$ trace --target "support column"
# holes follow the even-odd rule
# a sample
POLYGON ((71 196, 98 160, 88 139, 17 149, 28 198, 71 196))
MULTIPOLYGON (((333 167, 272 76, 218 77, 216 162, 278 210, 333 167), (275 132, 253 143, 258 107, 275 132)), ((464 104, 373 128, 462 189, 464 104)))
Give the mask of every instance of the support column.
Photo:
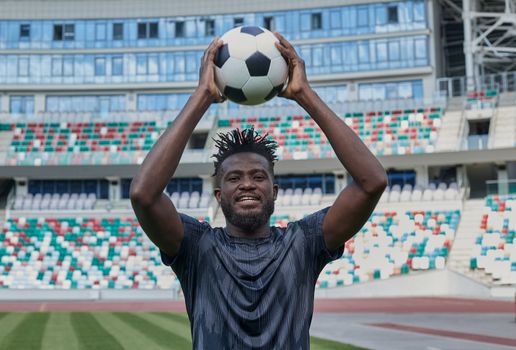
POLYGON ((128 92, 126 95, 126 110, 129 111, 136 111, 137 109, 137 94, 134 92, 128 92))
POLYGON ((334 171, 335 179, 335 194, 339 194, 352 180, 351 176, 348 175, 347 172, 341 171, 334 171))
POLYGON ((34 99, 34 113, 36 116, 41 112, 42 112, 46 111, 45 94, 39 93, 41 94, 35 94, 34 99))
POLYGON ((14 179, 15 181, 16 191, 15 191, 17 196, 24 195, 28 194, 28 178, 24 177, 15 177, 14 179))
POLYGON ((471 91, 475 90, 475 86, 474 79, 475 75, 474 68, 474 62, 472 42, 472 21, 473 21, 471 13, 471 0, 463 0, 463 11, 464 35, 464 47, 465 61, 466 79, 467 91, 471 91))
POLYGON ((9 111, 9 98, 8 94, 4 92, 0 97, 0 113, 8 113, 9 111))
POLYGON ((506 164, 499 164, 497 167, 497 174, 498 185, 497 187, 499 196, 500 195, 504 195, 509 194, 509 184, 508 180, 509 180, 506 164))
POLYGON ((112 201, 119 201, 121 198, 121 182, 120 177, 106 177, 109 182, 109 200, 112 201))
POLYGON ((419 166, 414 169, 416 173, 416 185, 419 185, 424 187, 424 188, 428 187, 429 183, 428 166, 419 166))

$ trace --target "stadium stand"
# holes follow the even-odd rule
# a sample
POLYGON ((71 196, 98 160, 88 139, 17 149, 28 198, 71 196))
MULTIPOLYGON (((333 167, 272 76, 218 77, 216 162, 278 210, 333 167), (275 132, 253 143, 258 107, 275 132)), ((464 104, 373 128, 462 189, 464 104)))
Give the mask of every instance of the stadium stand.
POLYGON ((477 237, 470 262, 471 269, 479 269, 492 276, 494 285, 510 285, 516 283, 516 242, 514 239, 516 232, 516 195, 508 195, 506 196, 490 196, 486 198, 485 207, 485 212, 481 220, 480 229, 480 235, 477 237))
POLYGON ((493 108, 497 107, 499 95, 498 91, 494 89, 489 90, 481 91, 472 91, 467 94, 465 102, 466 109, 480 109, 493 108))
MULTIPOLYGON (((365 112, 349 113, 343 116, 347 125, 351 127, 371 149, 375 154, 380 155, 423 153, 430 153, 434 151, 438 133, 440 129, 443 111, 440 107, 405 110, 398 110, 379 112, 365 112)), ((218 125, 222 128, 246 128, 254 125, 258 129, 268 134, 279 143, 278 154, 281 159, 313 159, 334 157, 333 152, 325 136, 315 122, 307 115, 294 115, 285 117, 277 116, 265 117, 220 119, 218 125)))
POLYGON ((167 124, 157 121, 146 121, 144 122, 106 122, 72 123, 65 122, 59 123, 28 123, 2 124, 2 130, 13 130, 13 135, 10 148, 7 157, 9 165, 37 165, 100 164, 128 164, 141 162, 144 156, 151 148, 167 124))
POLYGON ((70 194, 68 193, 60 194, 56 193, 52 194, 48 193, 43 194, 39 193, 35 194, 28 193, 27 195, 17 195, 12 206, 12 210, 90 210, 95 208, 95 204, 97 199, 95 193, 88 193, 90 194, 82 193, 79 194, 75 193, 70 194))
MULTIPOLYGON (((0 285, 4 288, 114 288, 118 289, 129 288, 169 288, 173 282, 169 270, 162 266, 157 249, 144 233, 135 218, 89 217, 50 218, 41 216, 36 218, 16 217, 7 220, 0 235, 0 273, 0 285)), ((395 212, 375 213, 358 235, 347 243, 345 253, 341 259, 327 266, 317 282, 320 289, 355 283, 407 273, 412 270, 424 270, 444 267, 449 248, 453 239, 459 216, 459 211, 414 211, 401 214, 395 212)), ((299 217, 291 215, 273 215, 270 224, 282 226, 299 217)), ((208 220, 205 216, 198 220, 208 220)))
POLYGON ((461 212, 457 211, 423 211, 395 212, 375 212, 357 235, 347 242, 343 256, 339 259, 327 265, 322 272, 317 283, 318 288, 328 288, 379 279, 386 279, 396 275, 407 274, 413 271, 436 269, 444 269, 449 251, 453 241, 461 212))

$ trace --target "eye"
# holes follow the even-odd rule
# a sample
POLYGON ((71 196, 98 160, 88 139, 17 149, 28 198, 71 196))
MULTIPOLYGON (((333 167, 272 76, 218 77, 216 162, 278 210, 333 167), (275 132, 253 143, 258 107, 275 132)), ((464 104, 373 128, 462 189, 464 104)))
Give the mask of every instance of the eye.
POLYGON ((263 181, 265 178, 265 176, 261 175, 255 175, 254 179, 258 181, 263 181))
POLYGON ((239 177, 238 179, 238 176, 230 176, 228 179, 229 182, 233 182, 238 181, 239 177))

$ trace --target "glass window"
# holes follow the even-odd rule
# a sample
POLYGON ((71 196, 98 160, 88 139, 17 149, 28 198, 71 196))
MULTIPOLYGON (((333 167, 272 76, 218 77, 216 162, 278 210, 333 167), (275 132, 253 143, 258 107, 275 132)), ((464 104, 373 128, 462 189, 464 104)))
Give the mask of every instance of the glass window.
POLYGON ((360 42, 358 45, 358 51, 359 59, 359 63, 367 63, 370 61, 369 52, 369 47, 368 42, 360 42))
POLYGON ((377 61, 380 62, 386 62, 388 59, 387 48, 387 44, 385 41, 381 41, 376 43, 376 49, 377 61))
POLYGON ((106 24, 104 23, 96 23, 95 29, 96 35, 96 40, 101 41, 107 40, 106 39, 106 24))
POLYGON ((330 48, 331 58, 331 64, 339 65, 342 64, 342 50, 341 46, 333 46, 330 48))
POLYGON ((312 64, 314 66, 322 66, 324 62, 323 61, 323 51, 322 47, 314 47, 312 50, 312 57, 313 55, 312 64))
POLYGON ((139 75, 143 75, 147 74, 147 61, 146 56, 142 55, 138 55, 137 58, 137 74, 139 75))
POLYGON ((314 30, 318 30, 322 29, 322 15, 319 11, 318 13, 312 13, 311 16, 311 29, 314 30))
POLYGON ((215 20, 211 19, 207 19, 205 22, 205 36, 211 36, 215 35, 215 20))
POLYGON ((52 60, 52 76, 62 76, 62 58, 60 57, 53 57, 52 60))
POLYGON ((112 75, 115 76, 119 76, 123 75, 123 60, 121 56, 114 56, 112 59, 112 75))
POLYGON ((400 45, 398 41, 395 41, 391 40, 388 42, 389 52, 389 60, 392 61, 399 61, 400 59, 400 45))
POLYGON ((182 38, 186 35, 185 34, 184 26, 185 28, 184 21, 176 21, 175 24, 175 37, 178 38, 182 38))
POLYGON ((17 114, 33 114, 34 112, 34 96, 11 96, 10 99, 10 113, 17 114))
POLYGON ((73 76, 74 74, 74 57, 72 56, 65 56, 63 60, 63 75, 66 76, 73 76))
POLYGON ((335 9, 330 11, 330 25, 331 29, 337 29, 341 28, 341 12, 337 9, 335 9))
POLYGON ((310 31, 311 29, 310 14, 304 13, 302 13, 299 18, 300 22, 300 27, 302 31, 310 31))
POLYGON ((124 24, 122 23, 113 23, 113 40, 123 40, 124 34, 124 24))
POLYGON ((414 82, 413 82, 412 86, 413 96, 411 97, 418 99, 423 98, 423 84, 421 80, 419 80, 414 82))
POLYGON ((263 19, 263 24, 264 28, 268 29, 268 30, 272 31, 276 30, 274 28, 274 17, 270 16, 265 16, 263 19))
POLYGON ((424 39, 417 39, 414 41, 415 49, 415 57, 418 58, 427 58, 427 49, 426 40, 424 39))
POLYGON ((29 58, 27 57, 19 57, 18 62, 18 76, 23 77, 25 77, 29 75, 29 58))
POLYGON ((148 58, 148 74, 157 74, 159 73, 158 68, 158 59, 157 55, 149 55, 148 58))
POLYGON ((20 40, 29 40, 30 38, 30 33, 31 25, 29 24, 22 24, 20 25, 20 29, 19 36, 20 40))
POLYGON ((138 24, 138 39, 151 39, 158 38, 159 33, 158 22, 141 22, 139 23, 138 24))
POLYGON ((369 22, 369 17, 368 19, 369 14, 368 9, 367 7, 358 7, 357 10, 357 15, 358 19, 357 23, 358 27, 367 27, 369 22))
POLYGON ((149 25, 149 38, 155 39, 159 37, 159 31, 158 22, 150 22, 149 25))
POLYGON ((413 81, 389 82, 368 83, 359 85, 359 100, 384 99, 413 98, 423 98, 422 81, 420 80, 415 80, 413 81))
POLYGON ((410 98, 413 96, 412 89, 412 84, 409 82, 403 82, 399 84, 398 88, 398 92, 399 98, 410 98))
POLYGON ((425 20, 425 3, 422 1, 418 1, 420 2, 415 2, 414 5, 413 9, 414 11, 414 21, 419 22, 424 22, 425 20))
POLYGON ((175 73, 178 74, 185 73, 185 59, 184 55, 180 54, 176 54, 174 58, 175 58, 174 66, 175 68, 175 73))
POLYGON ((392 6, 387 6, 387 20, 388 24, 396 24, 399 22, 398 15, 398 6, 396 5, 390 5, 392 6))
POLYGON ((63 28, 63 40, 68 41, 73 41, 75 38, 75 25, 73 24, 65 24, 63 28))
POLYGON ((147 38, 147 23, 143 22, 144 23, 138 23, 138 39, 143 39, 147 38))
POLYGON ((372 99, 375 100, 384 100, 386 97, 386 85, 378 84, 373 84, 372 89, 372 99))
POLYGON ((377 26, 381 26, 386 24, 387 22, 387 14, 386 7, 382 4, 375 6, 376 24, 377 26))
POLYGON ((235 17, 233 21, 233 27, 236 27, 243 26, 244 22, 244 18, 242 17, 235 17))
POLYGON ((53 30, 53 40, 56 41, 62 41, 63 39, 63 25, 54 25, 53 30))
POLYGON ((95 58, 95 76, 102 76, 106 75, 106 59, 102 57, 97 57, 99 58, 95 58))

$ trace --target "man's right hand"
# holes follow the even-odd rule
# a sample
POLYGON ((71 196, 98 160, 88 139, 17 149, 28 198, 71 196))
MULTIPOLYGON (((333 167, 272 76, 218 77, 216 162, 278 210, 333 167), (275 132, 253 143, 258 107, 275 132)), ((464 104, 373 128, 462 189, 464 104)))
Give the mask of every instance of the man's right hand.
POLYGON ((199 73, 199 83, 197 88, 194 94, 197 93, 206 94, 213 103, 220 103, 225 101, 226 99, 221 93, 218 88, 215 82, 215 56, 219 48, 223 45, 223 41, 219 39, 218 35, 210 44, 205 51, 203 56, 201 60, 201 65, 199 73))

